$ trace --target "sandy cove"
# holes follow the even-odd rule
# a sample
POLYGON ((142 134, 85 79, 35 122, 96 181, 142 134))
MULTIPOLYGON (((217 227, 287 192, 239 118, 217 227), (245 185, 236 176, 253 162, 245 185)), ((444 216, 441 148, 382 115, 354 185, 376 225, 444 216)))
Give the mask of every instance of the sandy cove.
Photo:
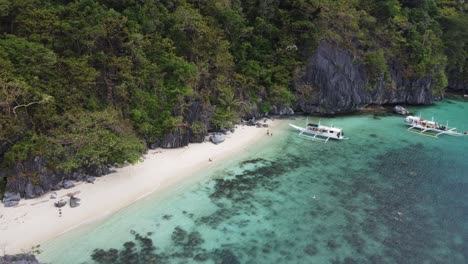
POLYGON ((207 142, 176 149, 163 149, 151 150, 144 156, 143 161, 137 164, 117 169, 113 173, 96 179, 95 184, 85 183, 79 183, 74 188, 58 190, 56 199, 50 199, 51 193, 35 199, 23 200, 16 207, 6 208, 0 205, 0 255, 7 254, 13 254, 30 251, 32 247, 58 236, 79 226, 107 217, 121 209, 148 195, 158 191, 166 191, 198 172, 213 166, 246 150, 257 141, 266 137, 267 129, 273 131, 283 120, 269 122, 270 128, 258 128, 250 126, 238 126, 235 132, 226 135, 226 140, 222 143, 217 145, 207 142), (59 210, 53 204, 61 198, 68 201, 67 193, 80 192, 75 196, 81 199, 81 206, 72 209, 68 204, 61 209, 63 215, 59 217, 59 210))

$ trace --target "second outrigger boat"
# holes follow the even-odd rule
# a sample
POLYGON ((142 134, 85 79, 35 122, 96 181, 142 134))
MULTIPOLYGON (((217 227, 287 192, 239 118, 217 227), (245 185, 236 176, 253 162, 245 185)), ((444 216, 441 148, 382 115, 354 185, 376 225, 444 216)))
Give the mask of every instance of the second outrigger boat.
POLYGON ((332 126, 325 126, 320 124, 320 121, 318 124, 308 123, 306 127, 302 127, 291 124, 288 124, 295 129, 300 131, 299 136, 306 139, 323 141, 326 143, 330 139, 341 140, 345 140, 349 137, 345 137, 343 132, 341 128, 336 127, 332 126))
POLYGON ((438 123, 433 120, 427 120, 421 117, 415 116, 407 116, 404 121, 404 122, 410 126, 408 130, 415 133, 436 138, 440 135, 444 134, 454 136, 462 136, 467 134, 467 132, 463 133, 457 132, 455 128, 448 128, 448 122, 444 125, 438 123), (421 130, 420 132, 412 131, 415 129, 421 130))

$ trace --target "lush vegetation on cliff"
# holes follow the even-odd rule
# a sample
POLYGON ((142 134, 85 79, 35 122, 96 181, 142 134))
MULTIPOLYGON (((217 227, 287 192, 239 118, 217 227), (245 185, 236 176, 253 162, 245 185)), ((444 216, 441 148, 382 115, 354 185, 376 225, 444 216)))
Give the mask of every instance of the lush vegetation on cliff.
POLYGON ((389 81, 389 64, 395 60, 403 67, 408 78, 426 75, 433 76, 433 92, 441 93, 450 79, 466 81, 468 77, 467 50, 467 4, 456 0, 320 0, 316 1, 296 0, 63 0, 0 0, 0 132, 0 146, 3 167, 11 167, 35 156, 44 156, 49 168, 67 172, 108 163, 135 162, 148 145, 157 142, 176 129, 202 134, 208 129, 232 126, 241 115, 254 111, 268 112, 272 106, 294 104, 295 96, 292 80, 297 68, 302 65, 321 41, 327 41, 352 51, 367 68, 372 81, 383 79, 389 81), (194 101, 201 102, 202 118, 190 119, 187 114, 194 101))

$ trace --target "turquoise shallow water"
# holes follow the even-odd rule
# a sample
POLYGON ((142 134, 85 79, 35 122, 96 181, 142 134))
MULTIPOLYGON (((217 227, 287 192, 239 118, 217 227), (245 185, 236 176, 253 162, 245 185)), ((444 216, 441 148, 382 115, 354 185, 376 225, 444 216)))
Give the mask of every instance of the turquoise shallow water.
MULTIPOLYGON (((297 137, 297 133, 285 126, 276 129, 273 137, 267 137, 250 152, 215 169, 197 175, 194 181, 185 184, 168 194, 151 196, 103 221, 74 231, 41 245, 40 260, 49 263, 319 263, 468 263, 468 137, 459 138, 446 136, 435 139, 407 132, 401 116, 383 116, 361 115, 328 119, 322 117, 321 122, 342 127, 351 140, 340 142, 331 141, 326 144, 306 141, 297 137)), ((448 100, 429 107, 411 109, 428 118, 432 116, 441 121, 449 120, 450 125, 458 126, 462 131, 468 130, 468 103, 448 100)), ((303 125, 306 118, 296 118, 292 123, 303 125)))

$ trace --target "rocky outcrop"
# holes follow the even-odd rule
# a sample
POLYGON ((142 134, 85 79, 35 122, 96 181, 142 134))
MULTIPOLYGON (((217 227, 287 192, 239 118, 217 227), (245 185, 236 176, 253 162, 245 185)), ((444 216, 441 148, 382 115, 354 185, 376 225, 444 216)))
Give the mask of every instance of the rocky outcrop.
POLYGON ((299 109, 307 113, 316 113, 331 114, 352 112, 360 109, 369 104, 431 104, 433 100, 431 85, 431 78, 427 76, 422 78, 408 79, 403 76, 404 69, 396 62, 392 62, 389 66, 391 79, 394 85, 387 83, 382 79, 371 87, 367 74, 365 66, 354 58, 350 52, 328 43, 321 43, 315 53, 308 61, 306 66, 294 81, 294 85, 298 99, 297 104, 299 109))
POLYGON ((0 256, 0 264, 40 264, 40 263, 33 254, 18 254, 16 255, 10 255, 0 256))
POLYGON ((398 105, 394 107, 393 110, 394 113, 402 115, 408 115, 411 113, 408 110, 401 106, 398 105))
POLYGON ((291 107, 285 106, 273 106, 271 110, 270 110, 268 114, 271 115, 285 116, 290 115, 294 115, 294 111, 291 107))
POLYGON ((23 198, 29 199, 38 197, 52 190, 58 190, 64 188, 70 188, 74 186, 73 182, 70 180, 79 181, 85 181, 92 182, 94 178, 89 175, 101 176, 111 172, 109 166, 105 165, 101 165, 86 169, 82 169, 70 174, 65 173, 58 171, 53 171, 47 168, 45 160, 42 158, 37 156, 32 159, 25 161, 14 166, 13 168, 0 170, 0 176, 7 178, 7 182, 5 188, 6 193, 18 193, 23 198))
POLYGON ((468 94, 468 81, 466 77, 465 78, 466 75, 458 70, 453 70, 448 72, 448 84, 447 91, 454 92, 460 92, 466 94, 468 94))

